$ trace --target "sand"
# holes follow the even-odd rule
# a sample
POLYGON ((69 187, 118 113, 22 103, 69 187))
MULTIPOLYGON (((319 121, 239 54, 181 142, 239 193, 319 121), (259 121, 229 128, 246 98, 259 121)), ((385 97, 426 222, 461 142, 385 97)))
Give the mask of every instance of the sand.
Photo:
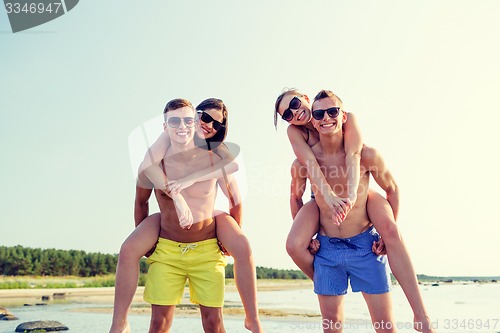
MULTIPOLYGON (((26 304, 48 303, 54 300, 61 301, 88 304, 97 304, 102 306, 96 307, 84 307, 71 310, 79 312, 111 313, 112 311, 114 296, 114 287, 107 287, 105 288, 71 288, 49 289, 22 289, 0 290, 0 306, 7 308, 11 306, 26 304), (49 297, 49 300, 42 300, 42 296, 49 297)), ((308 280, 258 280, 258 291, 273 291, 282 290, 305 289, 311 288, 312 293, 312 282, 308 280)), ((290 319, 294 317, 319 317, 320 315, 316 313, 311 313, 301 310, 290 309, 286 310, 268 309, 264 308, 260 310, 260 316, 286 319, 290 319)), ((142 299, 144 287, 139 287, 134 297, 133 303, 130 314, 151 314, 151 306, 142 299)), ((199 311, 197 306, 190 303, 188 299, 183 299, 182 303, 176 307, 176 316, 199 316, 199 311)), ((236 303, 232 303, 226 302, 224 309, 224 316, 244 317, 244 311, 240 302, 236 303)), ((231 283, 226 286, 226 292, 236 292, 236 286, 231 283)))

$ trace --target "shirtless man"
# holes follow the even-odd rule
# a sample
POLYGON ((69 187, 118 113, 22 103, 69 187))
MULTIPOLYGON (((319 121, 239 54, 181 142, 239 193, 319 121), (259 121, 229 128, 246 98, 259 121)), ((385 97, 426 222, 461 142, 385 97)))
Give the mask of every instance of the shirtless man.
MULTIPOLYGON (((173 319, 175 304, 180 304, 186 280, 189 275, 190 297, 191 301, 200 305, 203 327, 205 332, 223 333, 222 310, 224 295, 224 282, 226 261, 217 244, 213 214, 216 192, 216 179, 198 182, 180 192, 190 209, 194 224, 188 228, 181 227, 178 216, 182 215, 170 197, 160 190, 154 190, 161 214, 161 225, 160 236, 155 252, 148 258, 149 268, 143 299, 152 304, 152 318, 149 332, 160 333, 169 332, 173 319)), ((166 153, 163 163, 169 179, 177 179, 214 165, 220 158, 206 150, 195 146, 193 139, 197 124, 194 108, 189 101, 179 99, 168 102, 164 113, 167 131, 171 141, 171 146, 166 153)), ((135 219, 148 217, 148 201, 152 191, 151 184, 144 175, 140 175, 136 192, 135 219)))
MULTIPOLYGON (((353 291, 361 291, 368 306, 374 328, 378 332, 396 332, 392 314, 390 294, 390 279, 386 266, 386 258, 372 252, 372 244, 380 239, 367 215, 366 208, 370 174, 387 194, 387 198, 395 212, 398 207, 398 189, 395 182, 376 149, 364 146, 361 155, 361 173, 356 203, 341 225, 334 222, 334 212, 317 190, 315 195, 320 212, 320 228, 317 237, 320 243, 319 250, 316 254, 314 264, 314 289, 318 297, 323 320, 323 332, 342 332, 343 314, 343 297, 346 293, 349 279, 353 291)), ((319 132, 320 141, 311 147, 329 184, 338 197, 347 197, 348 191, 342 125, 346 120, 346 115, 342 108, 341 101, 332 92, 323 90, 316 96, 312 110, 320 120, 312 120, 314 126, 319 132)), ((302 195, 304 193, 307 171, 296 161, 292 167, 292 212, 300 209, 302 195)))

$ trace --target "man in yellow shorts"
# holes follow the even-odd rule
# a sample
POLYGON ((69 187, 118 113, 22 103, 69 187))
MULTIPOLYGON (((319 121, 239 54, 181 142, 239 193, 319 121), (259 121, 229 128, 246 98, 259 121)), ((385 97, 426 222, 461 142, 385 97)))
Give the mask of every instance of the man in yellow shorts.
MULTIPOLYGON (((161 219, 160 237, 155 251, 148 259, 150 265, 143 299, 152 304, 152 316, 150 332, 169 332, 173 320, 175 305, 180 303, 183 293, 186 280, 189 279, 191 301, 200 305, 203 327, 205 332, 225 332, 222 320, 222 309, 224 297, 224 286, 226 261, 217 243, 213 213, 216 193, 216 178, 197 182, 180 192, 185 204, 178 200, 174 201, 161 190, 155 188, 155 194, 160 209, 161 219), (184 222, 192 217, 193 225, 184 222)), ((162 166, 169 179, 178 179, 202 169, 209 168, 219 161, 220 157, 202 148, 196 147, 193 140, 198 124, 193 106, 188 101, 181 99, 174 99, 167 104, 164 111, 165 121, 165 130, 169 135, 171 143, 162 162, 162 166)), ((150 181, 140 176, 136 194, 136 205, 135 214, 147 216, 148 201, 152 191, 150 181)))

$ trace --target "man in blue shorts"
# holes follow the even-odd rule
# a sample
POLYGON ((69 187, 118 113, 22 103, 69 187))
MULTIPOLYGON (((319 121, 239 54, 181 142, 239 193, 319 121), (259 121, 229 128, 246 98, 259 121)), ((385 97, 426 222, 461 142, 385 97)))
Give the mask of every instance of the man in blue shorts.
MULTIPOLYGON (((372 252, 373 242, 378 242, 379 237, 368 216, 366 210, 370 173, 380 186, 391 197, 389 201, 391 205, 398 205, 397 186, 376 149, 364 146, 361 155, 360 182, 357 194, 357 200, 344 221, 340 224, 336 224, 333 219, 335 213, 319 193, 315 193, 317 204, 320 210, 320 226, 317 238, 321 244, 315 256, 314 267, 314 289, 318 297, 323 320, 323 332, 343 332, 343 295, 346 294, 349 280, 353 291, 361 291, 368 306, 374 328, 378 332, 396 332, 392 314, 390 294, 390 279, 387 269, 386 258, 372 252)), ((328 183, 338 197, 348 197, 347 171, 343 141, 342 125, 347 119, 346 113, 342 110, 342 101, 330 91, 322 90, 315 98, 312 108, 313 116, 312 123, 319 133, 320 142, 311 147, 328 183)), ((295 162, 292 168, 292 197, 301 198, 304 192, 307 174, 297 169, 302 167, 295 162)))

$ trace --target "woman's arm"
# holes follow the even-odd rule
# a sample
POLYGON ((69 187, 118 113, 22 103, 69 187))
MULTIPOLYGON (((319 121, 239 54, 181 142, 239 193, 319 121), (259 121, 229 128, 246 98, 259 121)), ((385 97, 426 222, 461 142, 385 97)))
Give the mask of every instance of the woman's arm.
POLYGON ((168 180, 160 166, 160 162, 164 157, 167 151, 170 146, 170 138, 167 133, 163 132, 148 150, 145 155, 144 158, 139 167, 138 173, 139 175, 144 174, 153 183, 155 188, 160 189, 165 192, 166 190, 166 184, 168 180))
POLYGON ((213 179, 220 179, 224 174, 228 175, 232 174, 238 170, 238 164, 233 161, 235 157, 233 153, 228 148, 225 144, 221 144, 214 152, 217 162, 213 166, 200 170, 182 178, 168 181, 168 187, 173 193, 177 193, 197 182, 213 179))
POLYGON ((144 157, 144 158, 139 167, 138 173, 144 172, 148 168, 153 165, 159 165, 160 162, 164 157, 168 149, 171 145, 169 136, 166 132, 162 132, 158 138, 149 148, 144 157))
POLYGON ((347 121, 343 124, 344 134, 344 146, 346 154, 346 158, 345 158, 347 170, 348 192, 348 197, 352 208, 357 198, 357 194, 360 178, 360 162, 362 146, 362 138, 360 129, 353 113, 347 113, 347 121))

